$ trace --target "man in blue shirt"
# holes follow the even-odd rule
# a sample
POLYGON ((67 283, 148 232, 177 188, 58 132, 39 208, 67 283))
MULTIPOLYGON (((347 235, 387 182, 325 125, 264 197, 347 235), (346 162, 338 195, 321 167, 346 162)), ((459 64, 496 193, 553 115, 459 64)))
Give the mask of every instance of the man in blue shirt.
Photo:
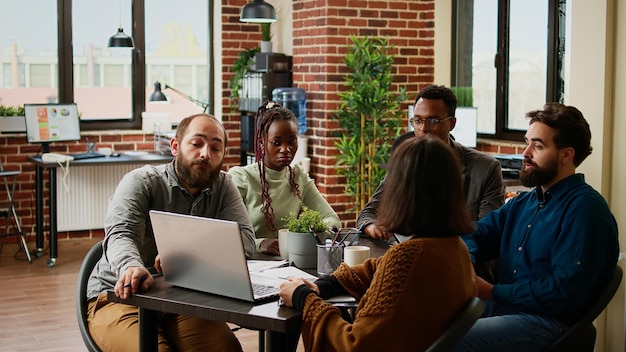
POLYGON ((494 285, 476 276, 478 296, 487 302, 487 310, 456 347, 454 351, 541 351, 558 339, 586 310, 611 277, 617 262, 619 250, 617 224, 604 198, 586 183, 582 174, 576 174, 575 169, 592 151, 589 125, 577 108, 556 103, 548 103, 540 110, 529 112, 530 123, 525 138, 528 147, 523 151, 524 163, 519 178, 526 187, 535 187, 532 191, 521 194, 477 222, 476 231, 463 237, 475 263, 498 258, 497 280, 494 285))

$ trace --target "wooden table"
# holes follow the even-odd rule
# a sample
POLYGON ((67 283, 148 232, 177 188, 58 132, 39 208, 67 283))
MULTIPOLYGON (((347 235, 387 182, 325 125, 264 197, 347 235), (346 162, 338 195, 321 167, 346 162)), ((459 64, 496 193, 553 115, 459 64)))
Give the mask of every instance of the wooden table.
POLYGON ((230 322, 246 328, 266 331, 266 351, 295 351, 300 335, 301 313, 293 309, 278 305, 276 300, 265 303, 254 303, 233 299, 172 286, 167 283, 160 277, 155 279, 155 285, 147 292, 140 292, 125 300, 116 297, 112 290, 108 290, 108 300, 133 305, 139 307, 139 324, 140 328, 139 345, 139 351, 157 351, 157 317, 159 312, 188 315, 211 320, 230 322))
MULTIPOLYGON (((133 305, 139 307, 139 351, 157 351, 157 317, 159 312, 188 315, 206 319, 233 323, 243 327, 258 330, 265 330, 266 351, 295 351, 300 335, 302 314, 294 309, 278 305, 276 300, 265 303, 253 303, 173 286, 166 283, 162 277, 158 277, 149 291, 136 293, 128 299, 123 300, 115 296, 113 290, 108 290, 108 300, 121 303, 133 305)), ((370 257, 377 257, 382 256, 389 247, 387 242, 366 237, 359 238, 359 245, 365 245, 371 248, 370 257)))

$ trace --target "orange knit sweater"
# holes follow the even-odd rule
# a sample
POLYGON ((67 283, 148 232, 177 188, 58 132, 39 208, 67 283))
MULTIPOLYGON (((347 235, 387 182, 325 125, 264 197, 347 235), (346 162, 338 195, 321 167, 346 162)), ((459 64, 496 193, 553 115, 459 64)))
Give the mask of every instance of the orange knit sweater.
POLYGON ((347 291, 360 300, 354 323, 349 323, 342 319, 339 310, 316 295, 310 295, 305 299, 302 330, 305 351, 423 351, 438 337, 466 302, 475 295, 476 289, 472 279, 472 266, 467 249, 459 236, 440 238, 416 238, 394 246, 382 257, 368 260, 361 265, 352 267, 342 264, 333 274, 347 291))

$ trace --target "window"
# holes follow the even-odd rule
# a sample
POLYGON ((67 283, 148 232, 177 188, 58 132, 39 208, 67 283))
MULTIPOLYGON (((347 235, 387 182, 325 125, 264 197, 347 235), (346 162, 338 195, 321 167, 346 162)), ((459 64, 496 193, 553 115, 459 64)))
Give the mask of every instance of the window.
POLYGON ((452 84, 459 98, 459 105, 475 106, 478 110, 478 121, 477 130, 480 136, 502 139, 521 140, 527 127, 526 112, 539 108, 547 101, 564 101, 563 65, 565 45, 565 0, 455 0, 454 5, 454 26, 452 84))
POLYGON ((154 83, 158 80, 197 100, 211 105, 212 70, 210 64, 211 22, 212 10, 206 0, 186 0, 182 3, 163 0, 122 0, 110 2, 94 2, 89 0, 2 0, 0 6, 0 105, 22 105, 26 103, 76 102, 81 112, 81 129, 113 129, 141 127, 141 115, 143 111, 171 112, 175 120, 202 111, 201 107, 171 90, 163 90, 168 99, 168 104, 148 104, 148 99, 154 90, 154 83), (108 48, 108 40, 120 27, 134 40, 135 48, 108 48))

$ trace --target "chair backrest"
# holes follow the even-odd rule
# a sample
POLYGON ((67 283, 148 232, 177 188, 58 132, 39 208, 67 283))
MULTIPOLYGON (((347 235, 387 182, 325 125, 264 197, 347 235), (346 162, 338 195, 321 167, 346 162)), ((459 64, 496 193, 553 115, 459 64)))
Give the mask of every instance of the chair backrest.
POLYGON ((580 320, 575 323, 570 329, 546 350, 546 352, 575 351, 588 351, 592 352, 594 348, 596 336, 596 331, 593 322, 609 303, 615 294, 621 282, 623 273, 621 267, 616 266, 615 272, 606 286, 596 299, 594 303, 580 320))
POLYGON ((466 304, 445 331, 425 352, 450 352, 453 348, 474 324, 484 311, 486 305, 479 297, 473 297, 466 304))
POLYGON ((87 303, 86 290, 89 277, 94 267, 101 257, 103 252, 101 239, 88 252, 84 258, 80 267, 78 277, 76 292, 76 310, 78 323, 81 334, 87 348, 91 352, 100 352, 99 348, 93 340, 89 333, 87 319, 87 303))

